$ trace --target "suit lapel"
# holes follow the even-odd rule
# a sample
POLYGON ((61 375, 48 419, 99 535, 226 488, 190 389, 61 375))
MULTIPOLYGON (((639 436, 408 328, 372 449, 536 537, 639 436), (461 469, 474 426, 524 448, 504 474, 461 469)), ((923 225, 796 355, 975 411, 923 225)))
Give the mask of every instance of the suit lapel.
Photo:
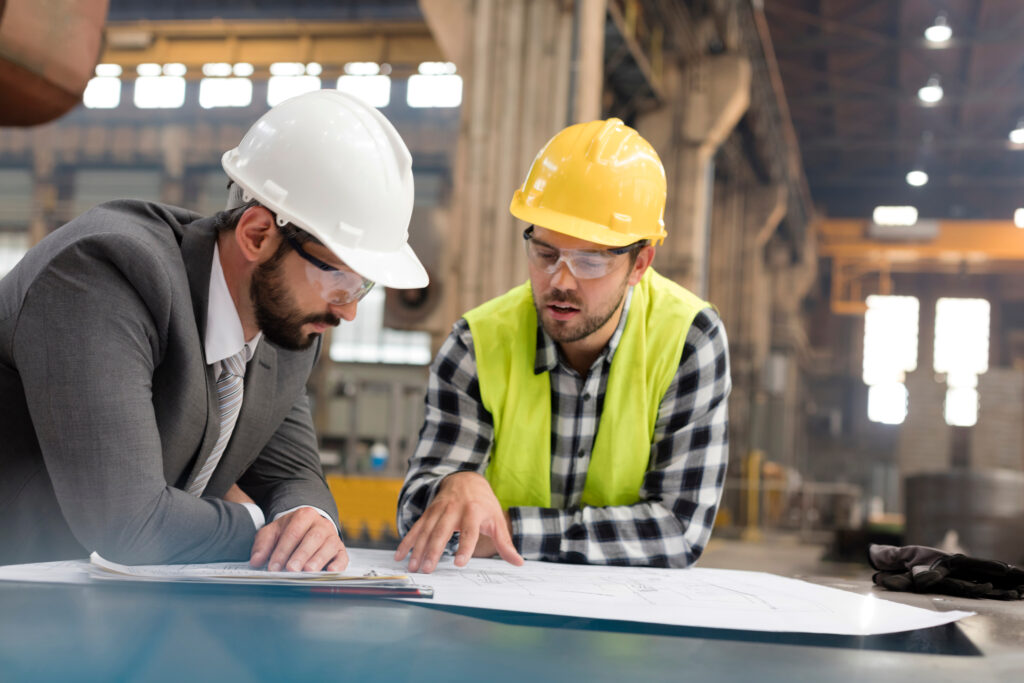
POLYGON ((206 371, 207 403, 206 423, 199 451, 185 485, 185 489, 191 483, 212 451, 218 437, 219 420, 217 418, 218 410, 216 394, 216 380, 205 356, 205 340, 210 280, 214 245, 217 233, 212 219, 206 218, 194 222, 186 227, 183 233, 181 245, 182 256, 188 279, 194 314, 199 337, 198 343, 206 371))
POLYGON ((205 359, 205 340, 210 282, 213 252, 217 234, 211 218, 196 221, 185 228, 182 239, 181 249, 189 284, 194 313, 195 313, 200 345, 205 359))

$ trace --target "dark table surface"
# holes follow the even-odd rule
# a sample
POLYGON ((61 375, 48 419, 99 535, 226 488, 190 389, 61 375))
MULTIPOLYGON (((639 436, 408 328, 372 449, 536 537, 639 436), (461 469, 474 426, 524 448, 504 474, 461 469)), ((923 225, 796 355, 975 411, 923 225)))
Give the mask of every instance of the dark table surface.
MULTIPOLYGON (((880 597, 934 609, 970 609, 980 614, 950 625, 905 633, 863 638, 657 626, 625 622, 438 607, 390 601, 294 593, 252 586, 137 584, 66 585, 0 582, 0 681, 162 681, 209 680, 240 681, 513 681, 524 683, 543 681, 869 681, 931 682, 936 681, 1024 681, 1024 604, 875 592, 880 597)), ((872 591, 868 584, 822 578, 814 582, 860 592, 872 591)))

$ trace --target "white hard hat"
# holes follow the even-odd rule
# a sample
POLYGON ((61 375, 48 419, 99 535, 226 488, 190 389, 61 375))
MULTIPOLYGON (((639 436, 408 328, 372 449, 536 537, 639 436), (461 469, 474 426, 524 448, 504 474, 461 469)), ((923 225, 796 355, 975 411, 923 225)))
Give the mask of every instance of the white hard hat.
POLYGON ((313 235, 356 272, 369 279, 391 288, 420 288, 428 285, 428 274, 408 244, 408 228, 413 206, 412 157, 395 128, 378 110, 359 99, 335 90, 317 90, 288 99, 269 110, 249 129, 238 146, 222 155, 222 166, 227 174, 242 190, 245 200, 255 199, 274 212, 280 225, 292 223, 313 235))

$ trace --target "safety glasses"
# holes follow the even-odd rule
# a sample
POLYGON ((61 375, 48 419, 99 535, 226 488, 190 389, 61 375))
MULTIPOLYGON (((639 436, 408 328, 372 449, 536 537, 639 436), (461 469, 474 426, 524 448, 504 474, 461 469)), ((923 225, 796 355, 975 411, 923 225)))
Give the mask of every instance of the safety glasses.
POLYGON ((523 233, 528 260, 535 267, 549 275, 555 274, 562 262, 566 264, 573 276, 578 279, 596 279, 604 276, 613 268, 617 257, 628 253, 646 244, 646 240, 620 247, 597 250, 571 249, 560 249, 537 240, 533 235, 534 226, 529 226, 523 233))
POLYGON ((324 262, 305 251, 301 245, 294 237, 282 231, 281 234, 289 246, 306 261, 306 278, 318 291, 321 297, 331 305, 341 306, 360 301, 373 287, 375 283, 348 269, 339 269, 324 262))

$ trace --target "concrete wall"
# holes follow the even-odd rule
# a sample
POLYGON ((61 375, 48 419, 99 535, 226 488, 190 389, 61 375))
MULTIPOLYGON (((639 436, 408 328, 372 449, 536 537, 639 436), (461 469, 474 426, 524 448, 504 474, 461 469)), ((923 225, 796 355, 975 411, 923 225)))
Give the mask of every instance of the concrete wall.
POLYGON ((992 368, 979 378, 979 419, 971 434, 970 459, 971 467, 981 469, 1002 468, 1016 470, 1024 470, 1024 399, 1024 374, 1021 370, 1008 368, 992 368))
POLYGON ((902 476, 926 472, 942 471, 951 468, 951 428, 945 422, 943 409, 946 385, 936 381, 934 372, 929 368, 919 370, 908 375, 906 383, 909 394, 908 414, 900 432, 898 447, 898 457, 899 469, 902 476))

